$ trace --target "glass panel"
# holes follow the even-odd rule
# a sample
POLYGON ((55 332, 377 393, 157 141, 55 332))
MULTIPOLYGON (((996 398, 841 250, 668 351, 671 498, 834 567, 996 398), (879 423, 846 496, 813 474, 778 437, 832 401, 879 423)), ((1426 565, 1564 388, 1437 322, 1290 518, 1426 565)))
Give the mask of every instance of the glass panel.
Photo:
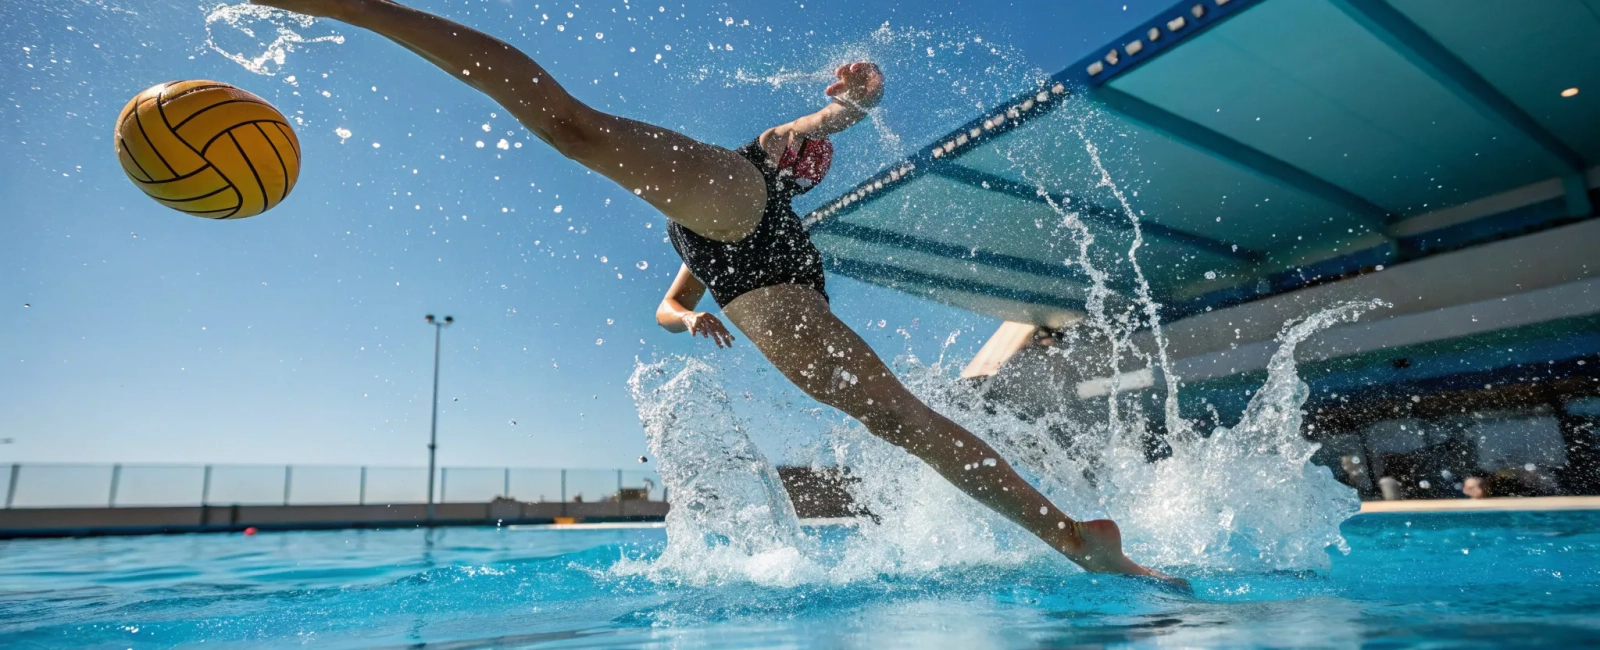
POLYGON ((590 502, 615 501, 618 490, 617 470, 567 470, 567 500, 574 502, 590 502))
POLYGON ((427 485, 428 473, 425 468, 368 468, 365 504, 425 503, 427 499, 427 485))
POLYGON ((622 499, 627 500, 636 500, 665 501, 660 477, 656 472, 647 470, 623 471, 623 478, 622 499))
MULTIPOLYGON (((289 505, 377 504, 426 503, 427 473, 424 468, 367 468, 363 495, 362 467, 336 466, 292 466, 286 474, 285 466, 213 465, 208 490, 203 465, 124 465, 118 474, 115 507, 196 506, 204 499, 207 505, 284 505, 287 479, 289 505)), ((567 470, 554 469, 504 468, 440 468, 439 502, 486 503, 503 496, 526 502, 617 502, 619 494, 618 471, 601 469, 567 470)), ((113 465, 21 465, 17 472, 13 507, 104 507, 109 505, 113 465)), ((626 500, 664 501, 660 475, 647 469, 621 472, 621 497, 626 500)), ((0 499, 12 481, 13 464, 0 465, 0 499)))
POLYGON ((214 467, 208 501, 210 505, 250 504, 254 505, 283 504, 284 498, 285 466, 253 466, 219 465, 214 467))
POLYGON ((17 474, 16 491, 13 497, 13 507, 103 507, 108 504, 112 470, 111 465, 43 465, 27 464, 20 467, 17 474))
POLYGON ((504 468, 442 468, 441 473, 442 485, 440 491, 440 502, 469 503, 488 503, 504 492, 506 474, 504 468))
POLYGON ((295 505, 308 504, 356 504, 360 496, 361 467, 320 466, 293 466, 292 481, 290 488, 290 503, 295 505))
POLYGON ((520 501, 529 502, 562 502, 561 469, 514 469, 511 472, 510 496, 520 501))
POLYGON ((165 506, 194 506, 200 503, 204 482, 204 466, 148 465, 125 465, 120 469, 115 506, 120 507, 165 506))

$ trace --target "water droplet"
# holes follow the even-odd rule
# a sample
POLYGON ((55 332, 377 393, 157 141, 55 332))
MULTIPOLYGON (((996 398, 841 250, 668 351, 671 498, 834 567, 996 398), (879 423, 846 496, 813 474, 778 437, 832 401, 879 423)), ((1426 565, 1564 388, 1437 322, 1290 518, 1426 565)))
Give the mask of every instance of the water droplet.
POLYGON ((604 341, 603 339, 597 339, 595 343, 598 347, 598 345, 603 345, 604 341))
POLYGON ((646 270, 649 266, 647 261, 638 261, 635 266, 640 270, 646 270))

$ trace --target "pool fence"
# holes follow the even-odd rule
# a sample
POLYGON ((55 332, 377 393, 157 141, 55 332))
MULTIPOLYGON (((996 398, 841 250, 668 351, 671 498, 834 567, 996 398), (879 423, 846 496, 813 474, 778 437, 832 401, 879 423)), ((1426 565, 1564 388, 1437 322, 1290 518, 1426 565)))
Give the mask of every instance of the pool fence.
POLYGON ((0 490, 4 499, 0 514, 0 537, 224 531, 228 530, 519 524, 660 520, 666 513, 666 491, 657 473, 646 470, 447 467, 437 470, 433 517, 428 516, 428 470, 408 467, 296 465, 60 464, 14 463, 0 466, 0 490))

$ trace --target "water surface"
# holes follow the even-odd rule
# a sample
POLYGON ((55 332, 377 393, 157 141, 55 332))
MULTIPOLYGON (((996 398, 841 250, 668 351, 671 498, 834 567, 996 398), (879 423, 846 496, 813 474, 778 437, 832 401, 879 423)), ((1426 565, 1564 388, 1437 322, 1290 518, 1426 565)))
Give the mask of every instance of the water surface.
MULTIPOLYGON (((1329 572, 1188 572, 1196 591, 1191 597, 1125 579, 1091 576, 1042 554, 1020 562, 970 563, 872 579, 773 586, 746 581, 694 584, 619 569, 649 562, 666 546, 662 529, 578 530, 469 528, 465 529, 263 533, 252 537, 219 534, 0 542, 0 645, 12 648, 73 647, 273 646, 309 644, 325 647, 875 647, 1023 648, 1077 645, 1154 646, 1576 646, 1600 642, 1600 512, 1562 513, 1361 515, 1343 524, 1351 553, 1334 552, 1329 572)), ((854 533, 838 528, 806 529, 823 546, 840 543, 854 533)))

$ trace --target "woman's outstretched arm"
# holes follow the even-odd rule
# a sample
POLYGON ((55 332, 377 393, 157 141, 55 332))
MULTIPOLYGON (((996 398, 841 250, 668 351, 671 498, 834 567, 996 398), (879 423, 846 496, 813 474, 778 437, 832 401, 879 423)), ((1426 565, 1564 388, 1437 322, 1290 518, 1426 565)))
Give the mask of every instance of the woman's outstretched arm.
POLYGON ((704 336, 712 340, 719 348, 731 346, 734 338, 718 318, 708 313, 693 311, 706 290, 705 285, 692 275, 686 266, 681 266, 677 276, 658 307, 656 314, 657 323, 669 332, 678 333, 689 331, 694 336, 704 336))
POLYGON ((849 128, 867 117, 867 110, 876 105, 881 98, 884 86, 884 78, 878 67, 871 62, 858 62, 840 66, 834 73, 839 79, 825 89, 825 94, 835 99, 821 110, 770 129, 763 134, 762 145, 767 146, 771 137, 777 136, 784 146, 791 146, 798 139, 822 139, 849 128))

